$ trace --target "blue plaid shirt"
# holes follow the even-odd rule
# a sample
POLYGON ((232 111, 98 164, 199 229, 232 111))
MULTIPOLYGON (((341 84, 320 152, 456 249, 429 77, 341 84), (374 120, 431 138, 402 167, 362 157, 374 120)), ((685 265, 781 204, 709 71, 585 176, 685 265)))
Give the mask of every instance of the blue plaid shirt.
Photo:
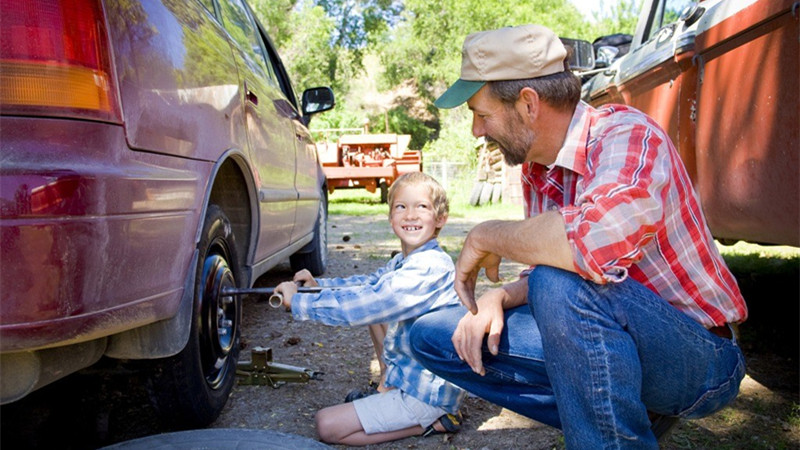
POLYGON ((318 293, 297 293, 292 298, 292 314, 295 319, 317 321, 328 325, 357 326, 386 323, 388 327, 384 343, 383 359, 387 366, 386 385, 400 390, 426 403, 453 413, 457 411, 464 397, 464 391, 430 372, 412 358, 409 331, 416 318, 429 312, 443 308, 458 307, 463 308, 454 289, 454 265, 451 258, 440 248, 436 239, 432 239, 405 257, 401 253, 392 258, 385 266, 368 275, 356 275, 345 278, 322 278, 316 280, 322 287, 354 286, 340 289, 325 289, 318 293))

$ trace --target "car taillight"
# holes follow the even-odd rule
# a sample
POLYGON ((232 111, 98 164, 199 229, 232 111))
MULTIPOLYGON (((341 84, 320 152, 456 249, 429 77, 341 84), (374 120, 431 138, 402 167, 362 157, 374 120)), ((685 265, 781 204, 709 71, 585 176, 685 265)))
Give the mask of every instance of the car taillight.
POLYGON ((105 19, 99 0, 0 0, 0 98, 0 113, 76 117, 121 122, 120 111, 113 73, 105 19))

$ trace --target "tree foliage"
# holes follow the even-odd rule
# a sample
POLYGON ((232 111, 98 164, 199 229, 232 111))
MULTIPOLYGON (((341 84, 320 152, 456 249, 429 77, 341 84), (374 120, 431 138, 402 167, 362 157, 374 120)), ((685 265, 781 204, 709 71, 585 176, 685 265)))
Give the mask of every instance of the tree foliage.
POLYGON ((465 153, 459 149, 475 143, 470 133, 470 115, 462 111, 438 111, 431 103, 457 78, 460 70, 461 46, 466 36, 471 32, 530 23, 544 24, 561 36, 591 41, 602 35, 623 32, 632 33, 635 25, 638 0, 621 0, 590 23, 568 0, 524 0, 510 4, 501 0, 309 0, 249 0, 266 27, 281 54, 298 91, 308 87, 324 85, 331 86, 337 95, 337 109, 315 120, 315 127, 361 127, 366 119, 376 126, 372 130, 412 134, 412 145, 425 148, 435 157, 457 158, 465 153), (418 99, 411 108, 407 98, 397 100, 394 104, 378 108, 365 106, 364 98, 398 90, 411 84, 418 99), (368 73, 364 61, 369 54, 379 55, 381 70, 368 73), (365 92, 364 77, 369 77, 376 92, 365 92))

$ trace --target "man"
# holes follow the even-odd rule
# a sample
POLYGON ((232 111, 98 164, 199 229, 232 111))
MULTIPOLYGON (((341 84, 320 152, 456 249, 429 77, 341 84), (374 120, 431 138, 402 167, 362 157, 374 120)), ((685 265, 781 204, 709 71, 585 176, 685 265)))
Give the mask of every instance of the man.
POLYGON ((746 319, 747 309, 737 285, 716 248, 686 170, 667 134, 651 118, 629 107, 614 105, 596 109, 580 101, 580 82, 565 65, 566 50, 554 33, 543 26, 529 25, 470 34, 463 45, 461 77, 435 102, 439 108, 452 108, 466 102, 473 114, 473 134, 499 144, 508 164, 522 164, 526 219, 521 221, 487 221, 470 231, 456 264, 455 290, 472 314, 432 313, 418 320, 410 332, 415 357, 431 371, 485 399, 563 430, 567 448, 657 448, 654 418, 661 416, 700 417, 716 412, 734 399, 746 368, 733 331, 733 325, 746 319), (488 291, 475 301, 475 284, 481 267, 496 282, 501 257, 531 265, 519 279, 488 291))

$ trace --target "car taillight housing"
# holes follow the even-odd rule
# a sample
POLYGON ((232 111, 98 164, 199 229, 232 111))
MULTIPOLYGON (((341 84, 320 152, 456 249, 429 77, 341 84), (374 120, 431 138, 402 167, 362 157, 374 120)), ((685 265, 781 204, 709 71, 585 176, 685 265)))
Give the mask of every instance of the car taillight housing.
POLYGON ((31 115, 64 116, 116 122, 122 122, 112 66, 105 18, 99 0, 0 0, 0 98, 0 115, 31 115))

